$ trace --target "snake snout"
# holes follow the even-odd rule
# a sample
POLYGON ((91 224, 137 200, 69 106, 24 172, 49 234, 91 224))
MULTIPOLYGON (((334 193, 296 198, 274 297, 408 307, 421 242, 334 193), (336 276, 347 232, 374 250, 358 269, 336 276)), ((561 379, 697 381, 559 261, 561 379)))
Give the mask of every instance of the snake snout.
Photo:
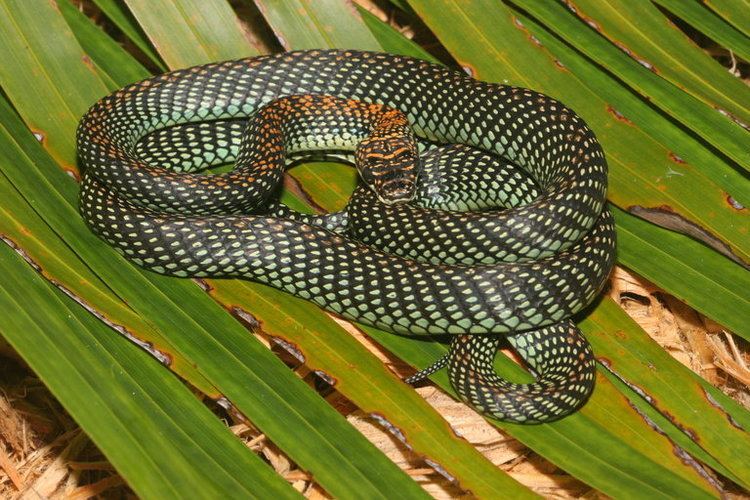
POLYGON ((377 194, 380 201, 388 205, 390 205, 407 202, 413 199, 416 193, 416 184, 408 179, 398 178, 386 181, 379 187, 377 194))

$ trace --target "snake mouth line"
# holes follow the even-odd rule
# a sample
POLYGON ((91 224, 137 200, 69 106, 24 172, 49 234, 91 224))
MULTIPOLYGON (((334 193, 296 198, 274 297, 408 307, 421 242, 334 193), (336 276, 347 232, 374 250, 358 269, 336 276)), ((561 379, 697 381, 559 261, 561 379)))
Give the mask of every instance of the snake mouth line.
POLYGON ((384 183, 376 194, 381 202, 387 205, 395 205, 412 201, 416 193, 416 185, 412 182, 396 179, 384 183))

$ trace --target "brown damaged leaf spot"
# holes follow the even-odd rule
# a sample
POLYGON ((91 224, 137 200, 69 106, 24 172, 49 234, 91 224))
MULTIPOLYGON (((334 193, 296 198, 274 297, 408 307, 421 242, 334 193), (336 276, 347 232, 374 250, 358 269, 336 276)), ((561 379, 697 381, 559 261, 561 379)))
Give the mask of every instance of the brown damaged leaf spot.
POLYGON ((722 497, 725 493, 720 483, 707 471, 705 467, 688 452, 680 446, 672 439, 668 435, 660 426, 628 399, 627 403, 644 421, 649 427, 657 433, 665 438, 672 446, 673 453, 682 463, 691 468, 708 483, 719 492, 722 497))
POLYGON ((210 294, 214 289, 214 288, 206 279, 200 278, 193 278, 192 281, 193 281, 205 292, 210 294))
POLYGON ((610 359, 603 356, 597 356, 596 359, 602 366, 608 369, 610 369, 612 365, 612 361, 610 359))
POLYGON ((327 212, 321 205, 317 203, 309 193, 305 190, 297 179, 290 175, 286 174, 283 181, 283 187, 296 195, 312 208, 318 213, 325 213, 327 212))
MULTIPOLYGON (((399 441, 410 451, 414 451, 402 430, 389 421, 382 413, 373 412, 368 415, 378 423, 378 424, 399 441)), ((451 474, 440 464, 423 455, 421 455, 424 462, 446 479, 452 483, 458 486, 458 483, 455 477, 451 474)))
POLYGON ((4 242, 7 245, 15 252, 29 265, 37 272, 43 276, 47 279, 45 275, 41 266, 35 261, 31 257, 28 253, 11 238, 4 234, 0 233, 0 240, 4 242))
POLYGON ((408 450, 412 451, 413 449, 411 445, 408 442, 402 430, 390 422, 385 416, 377 412, 373 412, 368 415, 404 445, 408 450))
POLYGON ((582 20, 593 29, 598 32, 602 33, 601 25, 589 16, 585 15, 573 2, 569 0, 563 1, 570 11, 582 20))
POLYGON ((553 61, 557 69, 567 72, 568 71, 564 64, 558 59, 554 59, 554 61, 553 61))
POLYGON ((593 29, 609 40, 623 52, 647 69, 657 74, 660 72, 657 69, 653 64, 643 57, 641 57, 623 43, 609 36, 601 27, 601 25, 592 18, 584 13, 572 0, 563 0, 569 10, 593 29))
MULTIPOLYGON (((247 328, 257 333, 262 332, 262 323, 254 315, 243 308, 238 306, 229 306, 224 307, 247 328)), ((264 332, 268 339, 288 353, 302 364, 306 363, 306 357, 299 345, 284 338, 279 336, 269 334, 264 332)), ((337 383, 337 379, 320 369, 316 369, 312 371, 333 388, 337 383)), ((203 284, 212 290, 214 288, 208 283, 203 284)))
POLYGON ((270 340, 282 348, 291 355, 298 361, 304 364, 306 361, 305 355, 298 345, 281 337, 277 336, 270 336, 270 340))
POLYGON ((245 326, 251 330, 256 332, 261 330, 261 323, 253 314, 239 306, 230 305, 225 307, 229 312, 239 320, 245 326))
POLYGON ((707 401, 714 407, 721 411, 732 426, 740 430, 745 431, 744 427, 738 422, 734 418, 705 388, 701 388, 703 389, 703 393, 707 401))
POLYGON ((635 124, 627 118, 612 105, 608 104, 606 108, 607 112, 614 116, 617 120, 627 124, 627 125, 632 126, 635 124))
POLYGON ((609 371, 632 390, 653 407, 658 410, 657 400, 639 386, 631 382, 624 377, 618 372, 614 369, 611 362, 605 366, 609 371))
POLYGON ((42 130, 31 127, 30 129, 32 133, 39 143, 40 142, 45 148, 47 145, 47 135, 42 130))
MULTIPOLYGON (((233 305, 229 305, 224 307, 247 328, 252 331, 258 333, 263 331, 261 321, 257 319, 254 315, 240 306, 233 305)), ((303 365, 306 361, 306 357, 298 345, 284 338, 264 333, 268 337, 270 341, 279 346, 287 352, 303 365)), ((207 283, 206 285, 210 287, 207 283)))
POLYGON ((728 205, 732 208, 738 211, 742 211, 746 209, 746 207, 739 202, 730 195, 729 194, 725 194, 728 205))
POLYGON ((477 69, 471 64, 467 62, 463 61, 457 61, 462 70, 469 76, 473 78, 477 78, 479 73, 477 69))
POLYGON ((69 176, 74 179, 77 183, 80 183, 81 179, 79 171, 75 168, 68 166, 62 166, 63 171, 69 176))
MULTIPOLYGON (((438 463, 428 458, 423 457, 423 459, 427 465, 428 465, 445 478, 451 483, 458 485, 458 481, 456 480, 455 476, 452 475, 444 468, 438 463)), ((467 496, 472 496, 470 490, 464 490, 467 492, 467 496)))
POLYGON ((68 289, 54 280, 50 280, 50 282, 98 319, 144 350, 166 367, 170 367, 173 363, 173 359, 171 355, 164 351, 156 348, 152 342, 143 340, 139 338, 122 325, 113 322, 102 313, 68 289))
POLYGON ((666 410, 660 409, 657 405, 656 409, 663 415, 694 442, 698 443, 700 440, 699 436, 695 430, 684 425, 683 426, 672 413, 666 410))
POLYGON ((598 32, 602 33, 601 25, 589 16, 585 15, 572 1, 566 1, 564 2, 573 13, 593 29, 598 32))
POLYGON ((95 73, 96 73, 96 69, 94 64, 90 57, 86 54, 85 54, 83 55, 82 55, 81 59, 84 65, 91 71, 95 73))
POLYGON ((162 364, 168 367, 172 365, 172 356, 166 352, 155 347, 152 342, 141 339, 123 325, 114 322, 107 316, 81 297, 76 294, 70 289, 46 273, 42 267, 20 246, 11 238, 4 234, 0 234, 0 239, 18 254, 29 265, 46 280, 100 321, 147 352, 162 364))
POLYGON ((552 61, 556 69, 564 72, 568 72, 568 70, 564 64, 560 60, 556 58, 546 49, 541 41, 527 29, 520 19, 512 15, 512 20, 514 24, 517 28, 525 33, 527 39, 533 43, 536 47, 542 49, 545 53, 549 60, 552 61))
POLYGON ((334 387, 337 383, 337 379, 326 372, 322 370, 316 368, 313 372, 327 384, 332 387, 334 387))
POLYGON ((612 40, 612 43, 616 46, 627 55, 644 67, 655 74, 659 74, 659 72, 655 66, 650 62, 646 59, 636 54, 623 43, 616 40, 612 40))
POLYGON ((720 107, 714 106, 714 107, 719 113, 728 118, 741 127, 746 130, 750 132, 750 125, 745 122, 732 113, 720 107))
POLYGON ((644 219, 657 225, 686 235, 701 241, 750 271, 750 264, 735 254, 729 245, 707 230, 699 225, 687 219, 675 212, 673 208, 667 205, 663 205, 658 207, 645 207, 638 205, 634 205, 627 208, 628 212, 644 219))
POLYGON ((679 156, 675 153, 670 151, 669 156, 670 160, 678 164, 685 164, 686 162, 683 158, 679 156))
POLYGON ((700 440, 700 436, 695 430, 683 424, 669 411, 661 407, 657 399, 655 398, 644 389, 626 378, 613 368, 611 363, 606 364, 602 363, 608 371, 639 396, 658 412, 670 421, 676 427, 694 442, 699 444, 700 440))
POLYGON ((513 16, 512 19, 515 26, 519 29, 525 33, 527 39, 531 42, 538 47, 544 47, 543 43, 533 34, 528 30, 519 18, 513 16))
MULTIPOLYGON (((376 412, 372 412, 368 415, 378 423, 378 424, 399 441, 410 451, 414 451, 402 430, 389 421, 383 414, 376 412)), ((461 487, 455 477, 451 474, 441 465, 437 462, 423 455, 420 455, 424 462, 449 481, 460 488, 461 487)), ((468 489, 466 493, 471 493, 468 489)))

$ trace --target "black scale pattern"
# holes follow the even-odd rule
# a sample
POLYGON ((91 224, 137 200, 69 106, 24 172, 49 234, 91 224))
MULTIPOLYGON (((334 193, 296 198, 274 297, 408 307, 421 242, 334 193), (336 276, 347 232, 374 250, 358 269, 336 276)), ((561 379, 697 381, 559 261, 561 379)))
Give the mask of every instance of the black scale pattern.
MULTIPOLYGON (((613 264, 615 242, 612 216, 604 209, 606 190, 606 162, 595 136, 574 113, 555 100, 530 90, 479 82, 459 72, 406 57, 364 52, 307 51, 207 65, 169 73, 125 88, 96 103, 81 121, 78 133, 79 154, 85 169, 80 204, 82 214, 94 231, 133 261, 154 271, 179 276, 240 277, 262 282, 306 299, 347 318, 395 332, 418 334, 477 334, 519 332, 508 336, 518 351, 528 354, 527 362, 549 372, 578 358, 576 373, 591 360, 584 341, 570 341, 569 329, 558 324, 590 303, 602 287, 613 264), (322 94, 383 104, 403 111, 417 136, 430 141, 467 144, 520 166, 534 182, 519 180, 520 190, 505 191, 509 205, 536 197, 528 204, 490 214, 491 226, 474 232, 470 212, 436 223, 421 212, 400 218, 404 205, 393 205, 390 211, 365 209, 350 208, 349 215, 362 238, 395 254, 292 218, 245 214, 266 202, 280 180, 285 161, 249 163, 217 178, 193 171, 241 156, 236 131, 262 106, 280 97, 299 94, 322 94), (170 151, 159 146, 179 138, 183 144, 170 151), (565 357, 557 344, 572 346, 565 357), (446 252, 430 239, 448 244, 446 252), (456 265, 469 263, 473 257, 482 265, 456 265)), ((560 417, 582 402, 592 383, 566 379, 584 391, 558 384, 571 399, 556 399, 544 391, 533 394, 534 406, 498 410, 486 401, 497 400, 496 380, 480 374, 473 362, 490 367, 495 347, 483 337, 461 335, 454 344, 450 367, 454 384, 477 407, 514 420, 531 422, 560 417)), ((493 191, 490 180, 471 181, 485 192, 493 191)), ((449 209, 460 208, 460 189, 454 197, 449 209)))

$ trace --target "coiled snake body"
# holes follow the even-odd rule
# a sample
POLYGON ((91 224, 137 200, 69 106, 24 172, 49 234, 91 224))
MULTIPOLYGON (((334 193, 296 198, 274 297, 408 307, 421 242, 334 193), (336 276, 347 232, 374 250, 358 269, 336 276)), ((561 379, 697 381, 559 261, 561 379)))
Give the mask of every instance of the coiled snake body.
POLYGON ((615 239, 612 217, 605 208, 607 166, 597 139, 576 114, 555 100, 531 90, 477 81, 457 71, 411 58, 387 54, 335 50, 296 52, 206 65, 164 74, 122 89, 98 101, 81 120, 78 132, 79 157, 85 168, 79 210, 93 231, 135 262, 154 271, 178 276, 239 277, 269 284, 347 318, 400 334, 456 334, 447 356, 412 379, 418 379, 445 365, 460 396, 478 409, 501 419, 528 423, 558 419, 582 405, 593 388, 594 364, 588 344, 569 319, 598 295, 613 264, 615 239), (308 150, 354 150, 360 172, 372 189, 359 187, 344 214, 308 218, 276 204, 273 199, 289 156, 308 150), (513 384, 497 377, 491 365, 501 337, 503 333, 538 378, 533 384, 513 384), (230 173, 209 176, 194 170, 232 161, 237 163, 230 173), (436 149, 436 142, 466 145, 436 149))

